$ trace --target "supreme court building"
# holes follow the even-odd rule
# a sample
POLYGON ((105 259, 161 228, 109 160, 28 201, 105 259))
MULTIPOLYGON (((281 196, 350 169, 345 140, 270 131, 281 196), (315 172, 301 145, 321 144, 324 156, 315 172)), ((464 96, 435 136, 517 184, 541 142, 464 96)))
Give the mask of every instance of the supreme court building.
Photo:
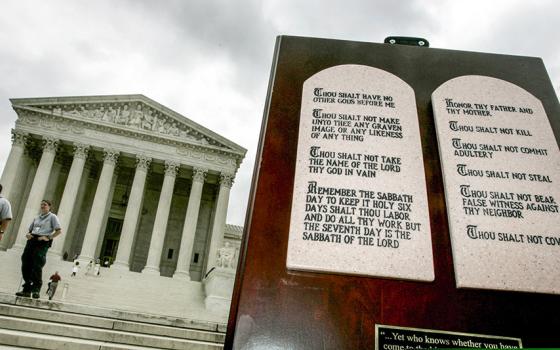
POLYGON ((246 153, 244 148, 142 95, 113 95, 109 96, 35 98, 10 99, 18 118, 12 133, 13 144, 0 181, 4 188, 2 194, 11 201, 14 218, 0 244, 0 250, 17 250, 23 247, 29 223, 38 213, 41 199, 50 199, 62 225, 63 235, 57 238, 49 252, 49 259, 72 260, 77 253, 84 266, 92 260, 109 261, 112 269, 200 282, 217 265, 219 252, 225 246, 239 247, 241 228, 228 226, 230 233, 225 232, 229 195, 236 172, 246 153))

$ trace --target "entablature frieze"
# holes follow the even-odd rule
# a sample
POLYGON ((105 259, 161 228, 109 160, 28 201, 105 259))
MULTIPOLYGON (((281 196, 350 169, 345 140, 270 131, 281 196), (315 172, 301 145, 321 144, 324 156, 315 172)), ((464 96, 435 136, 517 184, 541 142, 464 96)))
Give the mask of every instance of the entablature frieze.
POLYGON ((70 130, 61 130, 57 128, 44 129, 37 125, 17 122, 16 130, 27 134, 28 144, 32 147, 39 148, 45 139, 57 138, 59 146, 65 144, 72 148, 76 145, 89 148, 89 153, 97 152, 99 160, 103 159, 102 155, 105 149, 109 148, 118 151, 122 158, 126 157, 134 160, 139 154, 151 158, 153 163, 163 163, 167 160, 176 162, 182 166, 192 168, 204 168, 214 173, 235 173, 239 167, 236 159, 205 150, 198 150, 182 148, 167 144, 159 144, 144 140, 134 140, 124 135, 105 134, 97 130, 86 130, 82 133, 77 134, 70 130))
MULTIPOLYGON (((37 107, 21 106, 13 106, 19 117, 15 124, 21 130, 33 129, 39 134, 55 132, 57 136, 61 133, 82 137, 88 134, 103 134, 109 136, 118 136, 129 139, 134 142, 142 141, 151 144, 170 146, 177 155, 198 158, 203 158, 207 161, 216 161, 229 167, 233 164, 236 170, 241 163, 246 151, 235 149, 219 143, 193 130, 187 130, 188 126, 182 125, 183 130, 175 131, 176 126, 156 130, 144 128, 135 122, 120 124, 114 119, 107 121, 103 119, 109 112, 101 109, 102 105, 98 105, 97 109, 93 110, 84 109, 79 113, 69 113, 73 111, 60 111, 61 107, 49 106, 50 110, 37 107)), ((123 107, 119 107, 117 115, 125 114, 126 118, 130 118, 133 114, 123 107)), ((135 111, 137 118, 144 111, 143 107, 135 111)))

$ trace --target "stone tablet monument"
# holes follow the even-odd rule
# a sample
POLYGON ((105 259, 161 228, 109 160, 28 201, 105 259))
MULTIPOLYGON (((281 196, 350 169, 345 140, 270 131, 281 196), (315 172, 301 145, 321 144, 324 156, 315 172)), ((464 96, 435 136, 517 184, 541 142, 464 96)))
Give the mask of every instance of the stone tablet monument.
POLYGON ((443 172, 457 287, 501 289, 560 294, 560 216, 557 202, 560 198, 560 152, 542 103, 534 96, 522 88, 503 80, 484 76, 462 76, 446 82, 433 93, 432 98, 443 172))
POLYGON ((372 67, 357 65, 341 65, 318 72, 304 83, 300 121, 294 192, 291 216, 287 263, 288 268, 431 281, 434 277, 428 209, 418 122, 414 93, 410 86, 393 74, 372 67))
POLYGON ((225 349, 376 349, 403 349, 407 347, 486 346, 490 348, 559 347, 560 297, 557 293, 559 247, 557 243, 558 147, 560 136, 560 106, 541 59, 396 45, 282 36, 277 41, 248 211, 225 344, 225 349), (506 172, 524 174, 526 179, 506 178, 506 172), (460 108, 460 114, 452 114, 447 109, 460 108), (483 238, 493 230, 496 239, 483 238), (391 227, 380 227, 389 218, 391 227), (397 230, 411 233, 397 236, 397 230))

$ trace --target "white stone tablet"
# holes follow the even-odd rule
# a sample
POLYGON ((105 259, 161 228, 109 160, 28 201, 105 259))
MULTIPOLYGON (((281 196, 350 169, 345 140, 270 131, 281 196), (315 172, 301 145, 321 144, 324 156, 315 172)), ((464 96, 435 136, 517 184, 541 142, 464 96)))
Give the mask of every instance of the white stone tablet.
POLYGON ((434 280, 433 257, 424 168, 414 90, 397 76, 379 69, 358 65, 340 65, 322 71, 309 78, 303 86, 296 168, 287 257, 287 267, 291 269, 428 281, 434 280))
POLYGON ((443 174, 457 287, 551 293, 560 294, 560 217, 557 203, 560 199, 560 156, 558 146, 541 102, 522 88, 503 80, 482 76, 463 76, 444 83, 432 95, 443 174))

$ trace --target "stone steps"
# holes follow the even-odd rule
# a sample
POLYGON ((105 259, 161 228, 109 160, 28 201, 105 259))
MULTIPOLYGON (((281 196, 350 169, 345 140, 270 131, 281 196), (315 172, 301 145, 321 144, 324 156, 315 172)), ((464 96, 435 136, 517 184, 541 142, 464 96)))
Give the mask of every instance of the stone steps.
POLYGON ((88 305, 104 305, 116 308, 141 311, 146 310, 146 301, 149 301, 149 309, 158 310, 160 314, 173 315, 182 315, 186 314, 201 315, 208 313, 204 309, 204 295, 200 283, 186 282, 182 284, 164 277, 139 276, 135 273, 129 273, 126 279, 106 275, 100 278, 92 277, 86 277, 66 278, 58 287, 54 300, 61 300, 64 283, 68 283, 69 285, 66 301, 88 305), (180 300, 190 300, 192 304, 179 303, 180 300), (165 297, 162 297, 162 291, 165 291, 165 297), (196 304, 200 307, 195 308, 196 304))
MULTIPOLYGON (((0 304, 0 344, 8 346, 16 346, 37 349, 172 349, 201 349, 222 349, 224 334, 220 332, 180 327, 175 327, 162 324, 139 322, 130 320, 96 316, 16 305, 0 304)), ((33 303, 38 301, 28 300, 33 303)))
POLYGON ((70 315, 77 314, 107 318, 113 320, 124 320, 134 322, 168 326, 190 329, 202 330, 221 333, 225 333, 226 328, 226 324, 194 319, 156 314, 151 314, 146 312, 136 311, 124 310, 64 302, 60 302, 55 300, 51 301, 44 299, 36 299, 17 297, 8 294, 0 293, 0 304, 6 304, 31 308, 34 310, 47 310, 63 312, 70 315))
POLYGON ((166 336, 178 338, 223 343, 224 339, 224 334, 220 332, 195 329, 154 324, 125 320, 114 319, 103 317, 63 312, 55 312, 48 310, 3 304, 0 304, 0 317, 4 316, 66 324, 102 329, 108 329, 146 334, 166 336))
POLYGON ((131 345, 115 344, 97 341, 91 341, 78 339, 74 339, 66 337, 41 334, 23 331, 16 331, 0 329, 0 338, 3 343, 7 344, 6 348, 0 344, 0 349, 34 349, 57 350, 154 350, 154 347, 135 346, 131 345))
MULTIPOLYGON (((201 282, 178 279, 120 270, 113 268, 102 268, 100 277, 85 273, 85 268, 79 271, 78 276, 70 277, 73 263, 60 260, 60 258, 49 256, 46 265, 43 270, 44 284, 42 290, 41 299, 46 299, 45 295, 47 279, 54 271, 58 271, 62 278, 55 295, 53 301, 75 304, 87 305, 110 309, 162 315, 226 324, 228 312, 208 310, 205 304, 206 295, 201 282), (64 285, 69 286, 63 300, 64 285)), ((21 278, 20 265, 20 253, 12 249, 5 252, 0 252, 0 280, 0 292, 11 296, 20 289, 21 278)))

